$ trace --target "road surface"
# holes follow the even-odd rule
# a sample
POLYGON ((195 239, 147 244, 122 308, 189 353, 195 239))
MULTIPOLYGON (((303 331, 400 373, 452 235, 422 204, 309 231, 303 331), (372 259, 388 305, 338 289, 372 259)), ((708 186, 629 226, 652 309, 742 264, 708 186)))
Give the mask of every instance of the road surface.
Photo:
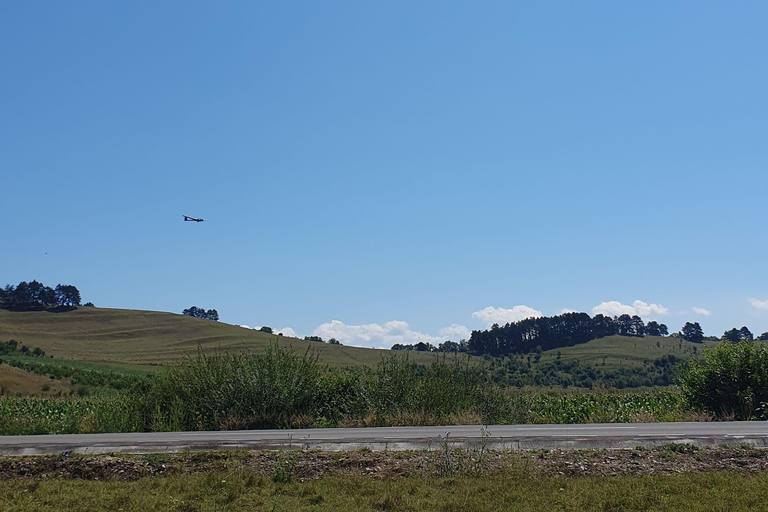
POLYGON ((539 449, 611 449, 655 446, 672 443, 686 443, 701 446, 747 444, 759 447, 768 447, 768 422, 679 422, 675 423, 555 425, 522 425, 460 426, 355 428, 220 431, 210 432, 173 432, 16 436, 0 436, 0 455, 24 455, 62 453, 168 453, 190 451, 243 449, 251 450, 316 449, 328 451, 367 449, 386 450, 437 449, 447 442, 452 446, 475 447, 481 444, 490 449, 534 450, 539 449))

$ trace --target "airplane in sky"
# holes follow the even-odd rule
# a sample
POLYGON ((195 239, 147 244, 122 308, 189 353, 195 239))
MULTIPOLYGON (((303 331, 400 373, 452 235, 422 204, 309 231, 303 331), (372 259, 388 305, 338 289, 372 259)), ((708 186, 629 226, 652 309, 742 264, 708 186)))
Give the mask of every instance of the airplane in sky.
POLYGON ((188 221, 201 222, 205 221, 206 219, 192 217, 187 215, 183 215, 184 219, 184 221, 188 221))

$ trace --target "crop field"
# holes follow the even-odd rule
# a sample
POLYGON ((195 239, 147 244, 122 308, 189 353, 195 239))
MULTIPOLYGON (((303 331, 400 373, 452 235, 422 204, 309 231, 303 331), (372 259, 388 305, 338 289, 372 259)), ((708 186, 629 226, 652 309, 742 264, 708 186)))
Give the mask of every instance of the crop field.
MULTIPOLYGON (((0 341, 14 339, 31 350, 0 356, 0 361, 11 365, 0 380, 0 434, 67 433, 309 427, 514 423, 570 423, 676 421, 708 418, 690 407, 675 388, 612 390, 596 385, 596 389, 518 388, 501 385, 491 360, 446 354, 384 351, 332 345, 276 336, 225 324, 167 313, 89 308, 62 313, 0 311, 0 341), (33 346, 45 350, 45 357, 30 356, 33 346)), ((704 347, 674 338, 642 338, 613 336, 542 354, 538 366, 550 361, 584 360, 603 368, 637 367, 656 357, 673 355, 680 360, 700 355, 704 347)))
MULTIPOLYGON (((344 369, 327 367, 309 355, 300 356, 288 349, 273 345, 261 356, 239 354, 199 355, 194 359, 144 378, 112 372, 103 374, 82 370, 71 374, 72 381, 96 387, 96 391, 88 396, 34 397, 0 397, 0 434, 81 433, 98 432, 214 430, 228 429, 461 424, 580 423, 690 420, 696 416, 677 391, 657 389, 630 391, 604 390, 593 392, 501 388, 488 381, 480 367, 469 363, 435 362, 425 367, 393 355, 373 368, 344 369)), ((60 371, 55 366, 45 371, 60 371)))
MULTIPOLYGON (((375 366, 388 351, 325 344, 278 336, 223 323, 164 312, 96 308, 80 308, 73 311, 58 313, 44 311, 14 312, 0 309, 0 341, 15 340, 29 347, 39 347, 49 354, 59 359, 144 365, 165 365, 178 363, 186 358, 195 356, 199 346, 205 352, 225 351, 263 354, 270 343, 292 348, 298 352, 303 352, 310 348, 323 363, 333 366, 375 366)), ((413 360, 427 364, 436 358, 433 354, 413 353, 409 355, 413 360)))

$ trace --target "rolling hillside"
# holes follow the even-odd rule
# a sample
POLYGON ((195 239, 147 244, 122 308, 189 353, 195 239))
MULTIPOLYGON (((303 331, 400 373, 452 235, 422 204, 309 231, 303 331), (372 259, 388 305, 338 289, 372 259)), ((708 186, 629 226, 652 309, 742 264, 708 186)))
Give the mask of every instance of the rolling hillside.
MULTIPOLYGON (((256 354, 262 353, 271 342, 303 352, 309 348, 318 355, 320 361, 333 366, 362 366, 375 365, 384 356, 391 355, 390 351, 331 345, 272 335, 223 323, 164 312, 94 308, 80 308, 74 311, 59 313, 43 311, 25 312, 0 311, 0 342, 13 339, 30 347, 40 347, 48 354, 58 359, 137 364, 172 364, 196 353, 199 345, 205 352, 214 352, 220 349, 228 351, 246 351, 256 354)), ((435 354, 410 353, 409 357, 415 362, 428 363, 435 360, 435 354)))
POLYGON ((693 357, 700 357, 704 348, 715 346, 717 342, 707 341, 703 343, 693 343, 680 338, 647 336, 643 337, 632 337, 615 335, 592 340, 586 343, 542 352, 541 363, 551 362, 557 359, 557 353, 560 352, 560 359, 565 362, 575 360, 591 366, 602 366, 604 362, 607 369, 625 366, 641 366, 645 360, 652 361, 667 355, 672 355, 679 359, 689 359, 693 357))

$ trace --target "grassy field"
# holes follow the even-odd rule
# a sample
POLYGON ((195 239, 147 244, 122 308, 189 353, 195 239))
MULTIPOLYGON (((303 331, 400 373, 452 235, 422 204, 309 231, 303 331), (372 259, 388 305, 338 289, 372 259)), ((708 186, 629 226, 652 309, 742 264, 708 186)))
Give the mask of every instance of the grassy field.
POLYGON ((706 341, 702 343, 693 343, 680 338, 647 336, 643 337, 630 337, 617 335, 593 340, 583 344, 546 351, 542 353, 541 362, 545 363, 555 361, 559 351, 561 360, 565 362, 575 360, 594 366, 602 366, 604 362, 607 369, 623 367, 642 366, 644 361, 652 361, 667 355, 672 355, 679 359, 688 359, 692 357, 701 356, 703 349, 714 346, 717 342, 706 341))
POLYGON ((650 476, 534 478, 530 475, 515 473, 453 478, 407 477, 381 480, 364 477, 331 477, 306 482, 276 483, 268 477, 243 471, 233 471, 166 477, 146 477, 133 482, 50 479, 18 479, 0 482, 0 509, 11 511, 90 511, 94 510, 137 511, 338 511, 454 511, 458 512, 511 510, 520 511, 733 511, 766 510, 765 497, 768 493, 768 474, 749 476, 727 473, 709 473, 693 475, 654 475, 650 476))
MULTIPOLYGON (((135 365, 144 365, 139 371, 151 371, 151 366, 172 364, 196 353, 198 346, 206 352, 225 351, 245 351, 255 354, 263 354, 270 342, 276 342, 283 346, 291 346, 300 353, 308 348, 318 355, 321 362, 334 366, 373 366, 392 351, 329 345, 273 335, 232 325, 163 312, 93 308, 81 308, 62 313, 42 312, 12 312, 0 309, 0 341, 16 340, 31 348, 38 347, 58 359, 106 363, 114 370, 124 370, 135 365)), ((697 344, 673 337, 636 337, 610 336, 579 345, 546 351, 541 356, 542 363, 555 361, 559 352, 562 361, 578 360, 586 364, 617 368, 624 366, 640 366, 646 360, 651 361, 669 354, 683 360, 699 355, 705 347, 712 346, 713 342, 697 344)), ((409 357, 415 362, 427 364, 435 359, 435 354, 408 352, 409 357)))
MULTIPOLYGON (((43 311, 29 312, 12 312, 0 309, 0 341, 15 340, 31 348, 38 347, 58 359, 145 365, 164 365, 176 363, 188 356, 194 356, 200 346, 205 352, 227 351, 263 354, 270 342, 303 352, 309 348, 319 356, 320 362, 333 366, 372 366, 378 363, 383 355, 390 355, 390 351, 331 345, 272 335, 232 325, 170 313, 134 310, 91 308, 80 308, 74 311, 56 313, 43 311)), ((408 353, 411 360, 426 364, 434 360, 436 355, 423 353, 408 353)))
POLYGON ((58 379, 53 379, 4 364, 0 364, 0 396, 5 395, 40 396, 52 396, 59 393, 68 394, 72 386, 65 381, 58 379))

